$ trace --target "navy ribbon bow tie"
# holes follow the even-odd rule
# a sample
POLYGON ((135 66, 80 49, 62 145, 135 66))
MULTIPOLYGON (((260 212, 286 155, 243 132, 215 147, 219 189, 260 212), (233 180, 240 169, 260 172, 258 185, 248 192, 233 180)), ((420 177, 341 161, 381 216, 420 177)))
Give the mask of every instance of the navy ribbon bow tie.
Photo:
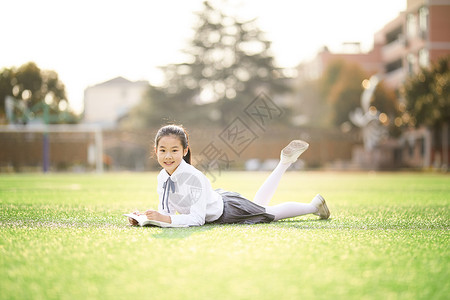
POLYGON ((174 180, 173 182, 169 176, 168 178, 164 184, 163 185, 164 192, 163 194, 162 205, 163 211, 165 208, 165 204, 169 213, 170 213, 169 204, 168 202, 170 190, 173 194, 175 191, 175 185, 174 180))

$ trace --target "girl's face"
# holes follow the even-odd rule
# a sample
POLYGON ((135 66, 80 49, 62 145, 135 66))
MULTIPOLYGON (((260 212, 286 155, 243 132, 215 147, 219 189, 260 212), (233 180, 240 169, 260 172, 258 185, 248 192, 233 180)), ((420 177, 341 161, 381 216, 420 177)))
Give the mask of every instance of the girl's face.
POLYGON ((166 171, 171 176, 180 164, 183 158, 183 156, 187 154, 188 148, 184 149, 181 142, 178 138, 173 135, 168 135, 170 136, 165 136, 160 139, 158 144, 157 149, 155 149, 157 157, 158 162, 166 171))

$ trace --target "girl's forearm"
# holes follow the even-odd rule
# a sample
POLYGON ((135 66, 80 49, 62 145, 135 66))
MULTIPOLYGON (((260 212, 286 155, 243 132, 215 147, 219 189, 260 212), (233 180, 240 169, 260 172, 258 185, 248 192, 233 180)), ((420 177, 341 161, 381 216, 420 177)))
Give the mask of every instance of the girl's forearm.
POLYGON ((172 223, 171 220, 170 216, 166 215, 162 215, 161 213, 161 216, 162 220, 160 221, 168 223, 172 223))
POLYGON ((162 214, 157 211, 153 210, 147 210, 144 214, 146 215, 149 220, 153 220, 160 221, 168 223, 172 223, 171 218, 170 216, 162 214))

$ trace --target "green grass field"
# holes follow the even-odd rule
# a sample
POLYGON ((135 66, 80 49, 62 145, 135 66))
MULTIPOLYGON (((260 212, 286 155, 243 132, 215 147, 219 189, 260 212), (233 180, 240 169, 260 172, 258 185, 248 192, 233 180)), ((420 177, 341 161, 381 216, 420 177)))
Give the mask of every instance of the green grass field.
MULTIPOLYGON (((0 175, 0 299, 301 299, 450 299, 450 284, 449 224, 450 218, 450 176, 441 174, 409 173, 363 173, 289 172, 284 177, 272 203, 294 201, 309 202, 315 194, 321 193, 328 202, 332 214, 330 220, 319 220, 312 215, 267 224, 249 225, 220 225, 186 228, 134 228, 128 226, 123 213, 157 206, 156 173, 132 173, 97 175, 0 175)), ((268 173, 235 172, 222 174, 212 186, 237 191, 251 198, 268 173)))

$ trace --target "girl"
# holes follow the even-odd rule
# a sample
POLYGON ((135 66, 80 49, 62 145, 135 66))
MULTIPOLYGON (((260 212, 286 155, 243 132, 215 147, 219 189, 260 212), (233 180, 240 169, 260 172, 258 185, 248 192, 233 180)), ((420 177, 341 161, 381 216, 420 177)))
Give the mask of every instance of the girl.
MULTIPOLYGON (((257 192, 253 202, 234 192, 229 192, 221 189, 213 190, 209 180, 204 174, 191 165, 191 156, 188 135, 182 126, 168 125, 159 129, 155 139, 155 151, 158 162, 163 168, 157 178, 158 183, 157 190, 159 197, 158 211, 148 209, 145 213, 148 219, 181 225, 198 226, 208 223, 224 224, 229 223, 240 223, 251 224, 269 222, 309 214, 316 214, 322 219, 329 219, 330 213, 323 197, 319 195, 315 196, 310 203, 287 202, 273 206, 267 205, 274 194, 280 180, 285 172, 310 145, 306 142, 298 140, 291 141, 281 152, 281 160, 277 166, 257 192)), ((136 221, 129 217, 129 222, 133 225, 137 225, 136 221)))

